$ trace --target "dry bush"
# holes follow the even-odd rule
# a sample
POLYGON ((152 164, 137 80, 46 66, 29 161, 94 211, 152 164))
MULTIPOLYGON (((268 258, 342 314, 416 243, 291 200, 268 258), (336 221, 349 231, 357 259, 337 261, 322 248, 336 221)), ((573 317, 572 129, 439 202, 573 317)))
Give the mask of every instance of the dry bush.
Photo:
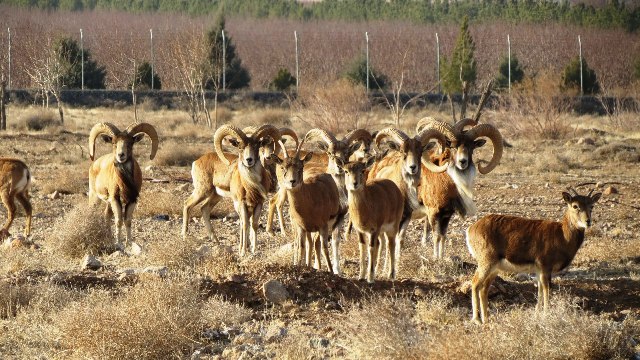
POLYGON ((407 359, 416 359, 424 357, 428 350, 426 334, 419 331, 414 320, 416 313, 412 303, 408 299, 383 297, 373 297, 358 305, 353 305, 344 315, 337 325, 341 332, 346 342, 344 346, 349 358, 360 359, 394 359, 398 358, 407 359))
POLYGON ((104 204, 92 205, 83 201, 77 205, 60 219, 56 223, 51 231, 50 238, 46 239, 51 243, 55 253, 72 258, 80 258, 87 254, 99 254, 112 248, 114 243, 114 239, 111 227, 112 221, 107 220, 103 213, 104 204))
POLYGON ((34 296, 35 293, 32 285, 14 285, 7 281, 2 281, 0 284, 0 319, 4 319, 15 316, 21 308, 26 307, 34 296))
POLYGON ((240 272, 239 260, 235 251, 233 251, 230 247, 222 246, 215 246, 198 262, 195 269, 197 273, 215 280, 224 279, 228 278, 229 276, 240 272))
POLYGON ((225 300, 220 296, 214 296, 207 301, 203 306, 202 313, 202 318, 205 325, 214 329, 239 325, 250 320, 253 314, 252 310, 245 307, 240 304, 225 300))
POLYGON ((619 162, 624 162, 633 163, 640 162, 640 151, 634 146, 621 142, 614 142, 599 147, 592 152, 593 158, 597 160, 619 162))
POLYGON ((197 289, 193 286, 174 280, 164 281, 156 279, 140 283, 116 298, 104 291, 94 291, 81 301, 71 304, 57 314, 54 321, 60 332, 60 344, 75 358, 132 359, 183 358, 194 344, 201 326, 201 311, 197 289))
POLYGON ((183 144, 165 143, 159 150, 152 163, 157 166, 170 166, 191 167, 191 164, 205 152, 200 148, 194 148, 190 146, 186 146, 183 144))
POLYGON ((33 108, 23 112, 16 122, 9 122, 12 128, 19 130, 41 131, 53 127, 60 125, 58 114, 53 110, 38 108, 33 108))
POLYGON ((151 189, 147 188, 141 192, 140 198, 136 209, 135 216, 140 217, 150 217, 161 214, 174 215, 181 215, 183 202, 186 197, 176 191, 168 192, 163 192, 156 189, 151 189))
POLYGON ((321 346, 315 345, 313 339, 308 335, 300 333, 296 333, 294 334, 290 334, 276 344, 272 344, 272 347, 275 354, 275 358, 285 360, 298 360, 303 359, 308 360, 332 358, 338 358, 335 356, 327 356, 322 350, 321 346))
POLYGON ((432 294, 420 301, 416 305, 416 313, 418 321, 427 325, 439 328, 451 325, 460 325, 466 320, 467 310, 459 307, 455 307, 451 295, 447 294, 432 294))
POLYGON ((82 194, 86 192, 88 188, 87 169, 85 166, 78 166, 74 167, 67 167, 59 168, 54 171, 47 172, 47 176, 52 176, 45 180, 36 182, 37 185, 42 193, 47 194, 53 193, 55 191, 64 194, 82 194))
POLYGON ((632 336, 639 330, 637 321, 630 319, 618 323, 603 317, 585 313, 562 297, 554 296, 552 305, 548 311, 536 311, 532 308, 523 309, 517 308, 504 313, 493 315, 489 323, 482 326, 461 326, 451 327, 437 334, 433 339, 447 339, 444 341, 435 341, 431 343, 429 357, 435 359, 470 358, 553 359, 627 359, 633 356, 632 336))
POLYGON ((301 88, 297 99, 292 102, 292 106, 303 121, 314 127, 325 129, 334 133, 339 133, 349 129, 358 128, 366 128, 368 124, 366 112, 369 106, 369 101, 364 87, 359 85, 355 85, 346 79, 340 79, 326 86, 310 87, 301 88))
POLYGON ((178 240, 169 236, 166 241, 158 242, 149 244, 148 253, 149 263, 157 265, 163 265, 168 267, 173 270, 191 270, 202 259, 197 250, 199 246, 199 242, 191 236, 184 240, 178 240))
POLYGON ((530 138, 532 136, 543 139, 564 139, 573 131, 568 118, 567 113, 571 106, 570 102, 560 90, 558 76, 547 73, 543 73, 534 78, 527 78, 508 95, 502 99, 502 105, 505 110, 502 114, 508 118, 498 120, 500 128, 505 128, 508 134, 530 138))

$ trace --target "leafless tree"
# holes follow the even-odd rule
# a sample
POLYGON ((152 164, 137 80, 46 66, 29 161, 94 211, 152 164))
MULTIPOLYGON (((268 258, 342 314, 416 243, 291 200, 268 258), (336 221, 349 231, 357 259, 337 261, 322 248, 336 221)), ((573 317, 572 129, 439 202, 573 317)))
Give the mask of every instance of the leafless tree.
POLYGON ((63 87, 63 76, 72 64, 66 64, 62 60, 56 49, 52 44, 50 38, 47 38, 46 46, 38 48, 37 46, 33 48, 40 51, 34 51, 29 57, 29 64, 25 70, 29 76, 33 84, 37 86, 43 96, 45 102, 43 106, 49 107, 50 100, 50 96, 53 95, 56 101, 59 115, 61 123, 64 123, 64 117, 63 104, 61 98, 61 91, 63 87))

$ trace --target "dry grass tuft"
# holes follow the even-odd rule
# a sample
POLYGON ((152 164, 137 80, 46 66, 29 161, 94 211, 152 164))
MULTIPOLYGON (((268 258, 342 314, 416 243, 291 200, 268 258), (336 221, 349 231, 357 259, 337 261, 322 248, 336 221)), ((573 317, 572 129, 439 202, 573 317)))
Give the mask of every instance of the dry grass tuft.
POLYGON ((240 266, 237 254, 232 248, 225 246, 216 246, 211 249, 210 252, 201 259, 196 266, 196 272, 215 280, 224 279, 228 278, 229 276, 240 272, 240 266))
POLYGON ((114 239, 111 227, 112 221, 107 220, 102 211, 105 205, 101 203, 98 205, 93 206, 83 201, 68 212, 56 223, 51 231, 50 239, 48 239, 52 244, 55 253, 72 258, 80 258, 87 254, 99 254, 107 250, 111 249, 114 243, 114 239))
POLYGON ((148 186, 142 190, 136 211, 134 216, 141 217, 150 217, 161 214, 174 215, 182 215, 182 210, 183 202, 186 197, 176 191, 168 192, 163 192, 156 188, 152 189, 148 186))
POLYGON ((182 144, 178 144, 169 142, 160 147, 159 151, 153 161, 153 164, 157 166, 171 166, 190 167, 193 162, 203 154, 204 154, 205 150, 200 148, 201 147, 196 148, 182 144))
POLYGON ((4 319, 15 316, 21 308, 26 307, 34 296, 35 292, 31 285, 16 285, 12 284, 7 281, 2 281, 0 284, 0 319, 4 319))
POLYGON ((57 112, 51 109, 33 108, 22 113, 15 123, 11 122, 9 123, 12 128, 19 130, 41 131, 52 127, 56 127, 60 125, 59 118, 57 112))
POLYGON ((252 310, 245 307, 240 304, 225 300, 220 296, 214 296, 205 303, 202 310, 202 315, 203 321, 209 328, 221 328, 239 325, 250 320, 253 314, 252 310))
POLYGON ((75 357, 110 359, 134 358, 138 359, 183 358, 194 344, 201 326, 200 317, 201 313, 198 292, 194 286, 173 280, 164 281, 154 280, 140 283, 129 291, 115 298, 106 292, 96 291, 89 294, 86 298, 67 307, 56 315, 54 321, 60 332, 60 344, 75 357))
POLYGON ((593 153, 594 158, 604 161, 624 162, 633 163, 640 162, 640 151, 634 146, 621 142, 615 142, 598 147, 593 153))
POLYGON ((418 302, 416 306, 416 312, 417 318, 421 323, 438 328, 450 325, 459 325, 465 321, 467 310, 459 307, 455 307, 451 295, 447 294, 432 294, 425 299, 418 302))
POLYGON ((149 244, 148 255, 148 259, 150 264, 166 266, 173 270, 190 270, 194 268, 197 263, 201 260, 201 256, 198 254, 197 249, 199 245, 198 241, 192 237, 188 237, 186 240, 171 238, 168 240, 156 243, 149 244))
POLYGON ((359 359, 363 358, 374 359, 392 359, 396 358, 411 359, 422 358, 428 349, 425 333, 419 331, 414 320, 416 313, 412 303, 408 299, 383 297, 374 297, 358 305, 353 305, 337 325, 341 331, 346 342, 345 348, 350 358, 359 359))
POLYGON ((53 177, 47 179, 36 183, 42 193, 46 194, 50 194, 56 191, 63 194, 81 194, 86 192, 88 188, 87 170, 87 166, 76 166, 72 168, 66 167, 57 169, 57 171, 46 173, 50 176, 53 175, 53 177))

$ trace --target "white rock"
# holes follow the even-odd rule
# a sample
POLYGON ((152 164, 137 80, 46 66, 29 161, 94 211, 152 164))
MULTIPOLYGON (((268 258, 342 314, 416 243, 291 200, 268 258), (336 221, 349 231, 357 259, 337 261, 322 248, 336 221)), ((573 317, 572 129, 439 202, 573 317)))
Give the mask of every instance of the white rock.
POLYGON ((137 256, 141 255, 143 251, 142 247, 138 244, 134 242, 132 242, 131 247, 131 253, 132 255, 137 256))
POLYGON ((52 193, 47 195, 47 198, 51 200, 59 199, 60 197, 60 193, 56 190, 52 193))
POLYGON ((168 273, 169 270, 167 266, 151 266, 144 268, 142 272, 147 273, 154 274, 162 278, 167 277, 168 273))
POLYGON ((190 184, 188 183, 183 183, 185 184, 178 185, 176 188, 177 191, 188 191, 190 187, 190 184))
POLYGON ((81 265, 82 269, 97 270, 101 268, 102 264, 100 260, 99 260, 95 257, 90 255, 86 255, 83 259, 81 265))
POLYGON ((290 296, 285 286, 280 282, 276 280, 269 280, 263 284, 263 294, 266 299, 271 302, 276 304, 280 304, 284 302, 290 298, 290 296))

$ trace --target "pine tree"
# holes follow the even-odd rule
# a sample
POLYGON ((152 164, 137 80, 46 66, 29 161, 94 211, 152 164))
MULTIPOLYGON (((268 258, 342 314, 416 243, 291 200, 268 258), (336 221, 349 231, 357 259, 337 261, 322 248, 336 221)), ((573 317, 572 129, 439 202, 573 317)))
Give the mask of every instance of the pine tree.
POLYGON ((366 87, 367 83, 367 75, 369 80, 369 89, 383 89, 387 86, 388 80, 387 76, 379 72, 371 66, 369 68, 369 73, 367 74, 367 64, 366 57, 360 56, 350 63, 344 73, 343 77, 349 79, 352 83, 366 87))
MULTIPOLYGON (((565 68, 562 75, 562 87, 565 89, 575 89, 580 91, 580 57, 575 57, 565 68)), ((583 56, 582 61, 582 79, 584 94, 595 94, 600 92, 600 86, 595 71, 589 67, 583 56)))
MULTIPOLYGON (((509 59, 506 55, 502 60, 499 66, 499 72, 496 78, 496 88, 500 89, 504 89, 508 88, 509 84, 509 59)), ((524 71, 517 58, 514 54, 511 57, 511 82, 512 84, 521 82, 524 78, 524 71)))
POLYGON ((466 15, 463 20, 453 53, 450 60, 443 58, 440 66, 442 86, 444 92, 449 94, 462 92, 462 82, 466 81, 470 89, 477 77, 476 62, 474 57, 475 45, 470 33, 468 25, 468 18, 466 15))
MULTIPOLYGON (((135 80, 135 84, 137 89, 141 89, 150 90, 152 87, 152 68, 150 62, 145 61, 137 67, 136 71, 135 80)), ((162 88, 161 80, 157 73, 153 73, 153 89, 158 90, 162 88)), ((129 88, 130 88, 132 84, 129 84, 129 88)))
POLYGON ((225 21, 224 15, 220 14, 217 18, 215 26, 207 34, 206 38, 208 51, 207 58, 207 65, 209 68, 211 78, 206 87, 209 89, 216 87, 221 89, 223 84, 222 70, 225 65, 225 80, 227 89, 238 89, 249 86, 251 79, 249 72, 242 64, 241 60, 236 54, 236 48, 227 32, 225 31, 225 41, 226 47, 223 52, 223 46, 222 31, 225 30, 225 21), (226 60, 223 65, 223 53, 226 60))
MULTIPOLYGON (((61 84, 63 88, 78 89, 82 87, 82 52, 77 41, 69 37, 62 37, 54 42, 53 47, 62 69, 61 78, 61 84)), ((105 83, 106 71, 104 66, 99 66, 96 61, 92 60, 90 49, 84 47, 84 87, 88 89, 105 89, 105 83)))

